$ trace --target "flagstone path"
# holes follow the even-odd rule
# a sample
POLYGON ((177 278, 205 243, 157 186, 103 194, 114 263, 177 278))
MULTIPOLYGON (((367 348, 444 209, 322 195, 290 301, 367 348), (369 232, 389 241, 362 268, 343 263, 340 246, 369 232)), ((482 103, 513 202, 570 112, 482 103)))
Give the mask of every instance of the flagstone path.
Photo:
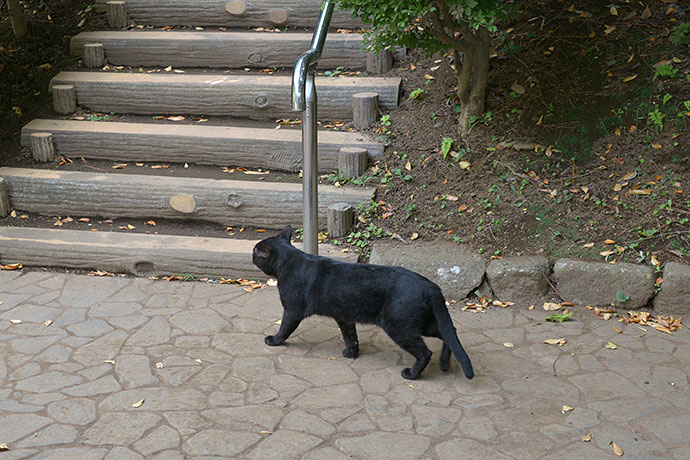
MULTIPOLYGON (((436 355, 419 381, 403 380, 399 371, 413 361, 374 326, 360 328, 361 355, 357 360, 343 359, 341 337, 333 321, 317 318, 306 320, 285 346, 273 348, 264 345, 263 336, 274 333, 282 312, 276 288, 269 287, 249 293, 236 286, 160 281, 138 278, 99 278, 39 271, 21 273, 0 271, 0 442, 9 446, 0 459, 142 459, 329 459, 435 460, 482 459, 616 459, 613 442, 623 450, 623 459, 690 459, 688 370, 690 366, 690 335, 686 328, 671 335, 598 319, 591 311, 577 309, 573 320, 560 324, 542 322, 547 312, 516 306, 474 314, 450 307, 460 337, 475 366, 476 378, 466 381, 456 362, 448 373, 440 372, 436 355), (565 346, 543 344, 549 338, 566 338, 565 346), (617 344, 617 350, 605 348, 607 341, 617 344)), ((438 356, 440 341, 429 340, 432 349, 438 356)))

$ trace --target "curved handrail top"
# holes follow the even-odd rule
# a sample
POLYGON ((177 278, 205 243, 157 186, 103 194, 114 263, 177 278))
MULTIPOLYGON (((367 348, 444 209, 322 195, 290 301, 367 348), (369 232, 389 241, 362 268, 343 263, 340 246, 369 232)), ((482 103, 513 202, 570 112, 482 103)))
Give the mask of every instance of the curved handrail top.
POLYGON ((314 33, 309 50, 304 53, 298 58, 293 71, 291 91, 292 107, 292 111, 304 111, 306 107, 305 100, 305 86, 308 73, 321 55, 328 30, 334 7, 330 0, 326 0, 325 2, 314 33))

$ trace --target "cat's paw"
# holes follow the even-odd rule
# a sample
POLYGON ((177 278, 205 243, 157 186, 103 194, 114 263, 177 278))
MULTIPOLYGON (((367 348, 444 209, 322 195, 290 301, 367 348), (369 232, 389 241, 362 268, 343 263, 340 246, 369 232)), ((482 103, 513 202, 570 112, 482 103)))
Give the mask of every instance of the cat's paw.
POLYGON ((277 346, 281 344, 282 342, 275 338, 275 336, 266 336, 264 340, 265 344, 271 346, 277 346))
POLYGON ((357 357, 359 353, 359 349, 358 345, 353 345, 349 346, 343 350, 342 355, 346 358, 355 358, 357 357))
POLYGON ((415 380, 419 375, 419 373, 414 373, 412 369, 413 368, 404 368, 401 372, 401 376, 406 379, 411 380, 415 380))

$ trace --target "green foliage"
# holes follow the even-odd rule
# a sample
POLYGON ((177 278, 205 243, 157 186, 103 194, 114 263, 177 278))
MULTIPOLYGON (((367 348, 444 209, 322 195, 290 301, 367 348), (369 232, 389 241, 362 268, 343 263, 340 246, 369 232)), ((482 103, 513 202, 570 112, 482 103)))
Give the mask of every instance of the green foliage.
POLYGON ((333 70, 326 71, 325 70, 324 75, 328 77, 336 77, 344 72, 345 68, 342 66, 338 66, 333 70))
POLYGON ((442 143, 441 149, 442 159, 446 159, 455 141, 455 139, 450 137, 444 137, 442 143))
POLYGON ((655 106, 653 111, 649 112, 648 116, 649 118, 649 123, 660 131, 664 130, 663 129, 663 122, 664 114, 660 110, 658 106, 655 106))
POLYGON ((683 22, 675 27, 673 31, 669 36, 669 42, 676 44, 683 44, 690 45, 690 22, 683 22))
POLYGON ((411 92, 409 98, 408 96, 408 101, 422 98, 424 94, 424 90, 421 88, 417 88, 411 92))
POLYGON ((629 300, 630 298, 629 296, 624 293, 620 290, 617 290, 616 297, 619 302, 623 303, 629 300))
POLYGON ((679 70, 675 69, 672 64, 660 64, 657 68, 653 77, 653 80, 656 80, 657 77, 667 77, 674 78, 679 70))
POLYGON ((423 23, 433 14, 438 14, 440 6, 447 7, 454 20, 454 30, 460 30, 460 23, 475 29, 484 25, 491 31, 496 31, 496 20, 508 16, 508 7, 496 0, 445 0, 437 1, 402 0, 387 2, 372 0, 334 0, 340 9, 348 11, 362 19, 369 29, 365 36, 365 43, 377 49, 383 49, 396 45, 422 49, 430 53, 447 51, 450 47, 449 43, 444 43, 433 35, 423 23))
POLYGON ((572 312, 565 312, 567 313, 562 313, 560 314, 556 313, 550 315, 545 318, 546 321, 555 322, 562 322, 567 321, 571 318, 572 314, 572 312))

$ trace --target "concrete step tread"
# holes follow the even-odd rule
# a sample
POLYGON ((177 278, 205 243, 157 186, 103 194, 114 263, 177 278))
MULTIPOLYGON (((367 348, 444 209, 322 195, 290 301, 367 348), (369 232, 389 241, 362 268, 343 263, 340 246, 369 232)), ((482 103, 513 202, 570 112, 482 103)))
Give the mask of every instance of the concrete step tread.
MULTIPOLYGON (((139 24, 143 24, 163 26, 171 26, 175 25, 247 27, 272 27, 269 12, 276 9, 281 9, 287 11, 287 25, 291 27, 314 27, 321 12, 322 0, 244 0, 246 11, 240 15, 232 15, 225 10, 229 0, 126 0, 126 11, 128 16, 139 24)), ((335 10, 331 22, 331 27, 346 28, 355 28, 361 26, 361 20, 353 19, 349 13, 335 10)), ((100 13, 105 12, 105 3, 109 0, 96 0, 95 5, 96 11, 100 13)))
MULTIPOLYGON (((290 92, 291 76, 244 74, 183 74, 92 72, 61 72, 51 80, 50 87, 57 85, 74 85, 78 104, 100 112, 136 113, 141 114, 185 113, 256 118, 283 118, 296 115, 291 110, 290 92)), ((398 107, 401 79, 397 77, 348 77, 342 78, 316 77, 318 100, 319 119, 341 120, 352 118, 352 95, 361 92, 375 92, 379 94, 379 106, 387 110, 398 107)))
MULTIPOLYGON (((107 62, 116 65, 193 67, 234 68, 292 67, 300 55, 309 48, 312 37, 312 33, 272 33, 250 32, 178 31, 123 30, 125 31, 105 31, 83 32, 73 37, 70 42, 71 54, 78 56, 83 55, 84 44, 95 43, 103 43, 107 62)), ((336 34, 328 35, 319 64, 321 68, 334 68, 340 66, 350 69, 366 68, 366 53, 362 53, 362 34, 336 34)))
MULTIPOLYGON (((29 148, 31 133, 52 132, 57 151, 63 156, 118 161, 180 162, 279 170, 295 172, 301 169, 302 151, 301 129, 284 129, 219 126, 195 124, 143 123, 67 120, 35 119, 22 128, 21 144, 29 148)), ((367 149, 372 159, 380 157, 384 149, 384 145, 364 133, 318 130, 320 172, 328 172, 338 169, 338 151, 343 147, 358 147, 367 149)))
MULTIPOLYGON (((11 207, 17 209, 45 215, 95 215, 107 217, 162 218, 216 222, 225 225, 243 225, 267 228, 281 228, 288 224, 299 226, 302 220, 302 184, 274 182, 176 177, 129 174, 104 173, 1 167, 0 178, 4 179, 11 207)), ((373 188, 338 187, 323 185, 319 188, 319 220, 321 227, 325 227, 327 208, 331 203, 344 202, 354 205, 369 201, 374 192, 373 188)))
MULTIPOLYGON (((168 274, 191 274, 198 277, 216 277, 262 279, 268 278, 252 264, 252 248, 259 240, 238 240, 226 238, 210 238, 164 235, 152 235, 144 234, 16 227, 0 227, 0 262, 20 262, 27 266, 62 267, 76 269, 104 270, 117 273, 129 273, 141 276, 168 274)), ((329 245, 319 245, 320 255, 348 262, 357 262, 357 255, 353 253, 343 253, 336 247, 329 245)))

